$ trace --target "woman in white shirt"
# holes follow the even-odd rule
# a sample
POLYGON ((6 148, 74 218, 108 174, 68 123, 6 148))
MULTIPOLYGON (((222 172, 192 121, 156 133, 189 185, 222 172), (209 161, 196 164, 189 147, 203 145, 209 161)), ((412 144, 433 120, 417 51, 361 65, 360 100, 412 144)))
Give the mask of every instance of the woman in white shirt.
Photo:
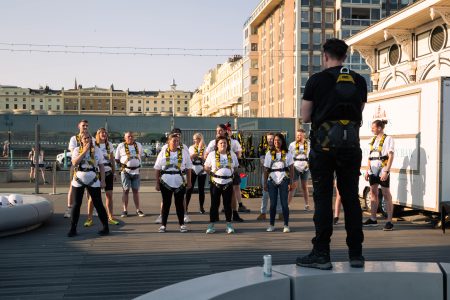
POLYGON ((77 228, 84 191, 87 189, 103 225, 103 229, 98 232, 101 235, 105 235, 109 234, 107 214, 102 202, 101 195, 101 188, 105 188, 105 176, 103 164, 104 163, 103 156, 99 149, 93 144, 92 139, 89 133, 85 132, 80 134, 81 145, 73 150, 72 155, 72 163, 74 167, 74 173, 71 185, 72 185, 73 197, 74 203, 71 214, 71 226, 68 235, 70 237, 77 235, 77 228))
POLYGON ((204 171, 203 164, 204 164, 203 155, 206 147, 204 141, 202 133, 195 133, 193 137, 194 144, 191 146, 189 148, 190 157, 193 165, 191 174, 192 184, 191 188, 187 190, 186 195, 186 216, 188 211, 188 205, 189 205, 192 193, 195 183, 198 178, 198 189, 199 197, 200 213, 203 214, 205 213, 204 207, 205 195, 205 191, 204 191, 206 180, 207 175, 204 171))
POLYGON ((160 152, 155 163, 154 167, 156 171, 156 190, 161 191, 163 204, 162 207, 162 222, 158 232, 165 232, 172 199, 172 195, 174 195, 175 201, 176 211, 180 227, 180 232, 187 232, 188 230, 184 222, 184 197, 186 190, 191 188, 191 173, 192 163, 189 157, 186 156, 185 151, 179 148, 179 135, 175 134, 171 134, 168 138, 168 146, 165 150, 160 152))
POLYGON ((30 182, 34 182, 35 180, 35 170, 37 164, 41 173, 44 184, 48 184, 48 183, 45 178, 45 174, 44 169, 45 165, 44 160, 44 152, 42 149, 40 144, 38 145, 39 149, 40 150, 36 151, 35 152, 35 147, 32 147, 31 151, 29 153, 28 157, 31 163, 30 178, 30 182), (38 151, 38 163, 36 163, 36 159, 35 155, 38 151))
POLYGON ((296 186, 296 181, 294 181, 294 163, 292 154, 288 150, 284 136, 280 133, 276 133, 274 139, 274 147, 266 153, 264 164, 265 169, 264 173, 265 175, 264 190, 268 191, 270 199, 270 225, 267 229, 268 233, 275 230, 275 220, 278 197, 280 198, 284 220, 284 227, 283 232, 286 233, 290 232, 289 225, 289 218, 288 195, 290 190, 295 190, 296 186))
POLYGON ((219 213, 220 199, 222 196, 225 213, 227 223, 226 228, 226 232, 230 234, 235 232, 231 222, 232 218, 232 209, 231 205, 233 190, 233 176, 236 169, 239 165, 236 154, 230 149, 230 145, 228 142, 227 137, 221 136, 216 138, 216 145, 214 151, 210 152, 207 157, 204 166, 205 171, 210 174, 211 179, 210 188, 211 199, 210 218, 210 223, 205 233, 210 234, 215 232, 215 228, 214 224, 218 219, 219 213))

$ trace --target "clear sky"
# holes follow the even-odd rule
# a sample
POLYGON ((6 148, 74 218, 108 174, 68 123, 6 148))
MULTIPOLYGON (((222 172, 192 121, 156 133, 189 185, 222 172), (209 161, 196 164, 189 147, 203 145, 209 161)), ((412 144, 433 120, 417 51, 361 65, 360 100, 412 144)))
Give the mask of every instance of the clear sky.
POLYGON ((97 86, 107 88, 113 83, 116 89, 144 90, 169 90, 174 77, 180 90, 193 90, 200 85, 206 72, 217 64, 226 61, 229 54, 242 54, 242 26, 261 0, 78 0, 74 1, 58 0, 15 0, 13 1, 2 1, 0 19, 0 49, 68 51, 83 52, 83 51, 160 54, 176 53, 191 54, 218 54, 226 56, 201 57, 197 56, 175 56, 123 55, 67 53, 15 52, 0 50, 0 85, 14 85, 31 88, 48 85, 54 89, 73 88, 75 79, 85 87, 97 86), (117 47, 213 49, 237 49, 235 50, 188 50, 162 49, 158 50, 123 48, 78 48, 58 46, 45 47, 22 45, 6 45, 4 43, 44 45, 67 45, 117 47))

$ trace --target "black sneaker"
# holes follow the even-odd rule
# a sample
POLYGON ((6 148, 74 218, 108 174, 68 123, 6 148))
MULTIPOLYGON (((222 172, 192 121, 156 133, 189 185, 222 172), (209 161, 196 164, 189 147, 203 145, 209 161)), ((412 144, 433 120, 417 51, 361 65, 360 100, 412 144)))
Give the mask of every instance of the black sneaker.
POLYGON ((362 256, 353 256, 355 257, 350 257, 349 261, 352 268, 363 268, 365 264, 365 258, 362 256))
POLYGON ((249 213, 250 211, 250 209, 249 209, 241 203, 239 205, 238 212, 249 213))
POLYGON ((330 270, 332 269, 332 265, 330 259, 329 253, 313 250, 307 255, 302 257, 298 257, 296 260, 296 265, 299 266, 324 270, 330 270))
POLYGON ((378 226, 378 224, 377 220, 374 221, 371 218, 367 219, 365 222, 364 221, 362 225, 366 227, 371 227, 378 226))
POLYGON ((339 217, 334 217, 333 222, 334 225, 338 225, 339 223, 339 217))
POLYGON ((232 220, 238 222, 243 222, 245 221, 241 218, 240 217, 237 211, 233 211, 232 214, 232 220))
POLYGON ((392 231, 394 226, 392 222, 386 222, 386 223, 383 229, 385 231, 392 231))
POLYGON ((77 233, 76 229, 72 229, 68 232, 67 236, 69 237, 73 237, 77 235, 77 233))
POLYGON ((128 217, 128 212, 127 211, 123 211, 121 215, 122 218, 128 217))
POLYGON ((108 228, 105 228, 99 231, 98 232, 99 235, 104 236, 109 234, 110 232, 108 228))
POLYGON ((205 214, 205 210, 202 206, 200 209, 200 213, 203 214, 205 214))

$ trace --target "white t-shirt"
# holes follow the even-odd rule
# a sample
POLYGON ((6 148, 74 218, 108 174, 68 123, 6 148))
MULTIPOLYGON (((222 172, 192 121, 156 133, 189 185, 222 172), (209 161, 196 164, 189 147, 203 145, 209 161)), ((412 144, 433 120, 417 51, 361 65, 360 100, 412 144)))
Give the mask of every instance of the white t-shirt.
MULTIPOLYGON (((394 153, 394 141, 392 137, 388 135, 387 135, 385 139, 382 147, 381 156, 387 156, 390 152, 394 153)), ((382 166, 381 168, 382 162, 381 160, 370 160, 370 165, 369 174, 373 174, 378 176, 381 172, 382 166)), ((370 157, 379 157, 380 155, 378 151, 378 147, 380 143, 381 138, 376 137, 378 138, 374 141, 373 147, 374 151, 368 156, 370 157)), ((369 145, 370 147, 371 140, 369 141, 369 145)))
MULTIPOLYGON (((73 151, 75 148, 80 146, 80 145, 77 141, 77 135, 70 137, 69 145, 68 147, 69 151, 73 152, 73 151)), ((96 142, 94 137, 92 137, 92 142, 94 143, 96 142)))
MULTIPOLYGON (((242 148, 240 144, 237 140, 233 139, 231 139, 231 151, 234 152, 237 156, 237 153, 242 151, 242 148)), ((216 140, 211 140, 213 141, 210 141, 205 151, 207 153, 214 152, 215 150, 215 146, 216 140)))
MULTIPOLYGON (((114 154, 114 147, 112 143, 110 142, 108 142, 109 146, 109 154, 106 147, 106 144, 103 143, 99 144, 99 148, 103 156, 105 166, 104 164, 104 166, 105 172, 109 172, 113 170, 112 169, 110 165, 106 165, 106 164, 111 163, 110 160, 110 154, 114 154)), ((114 163, 116 162, 111 162, 114 163)))
POLYGON ((308 162, 306 161, 295 160, 296 159, 307 159, 309 155, 310 149, 310 145, 308 141, 306 141, 307 149, 305 152, 305 146, 304 142, 300 143, 299 144, 299 148, 298 155, 296 155, 297 151, 296 150, 296 140, 289 145, 289 151, 293 157, 294 158, 294 162, 294 166, 298 172, 303 172, 307 170, 308 170, 308 162))
MULTIPOLYGON (((76 177, 84 183, 87 184, 91 183, 98 174, 94 171, 83 172, 78 170, 76 173, 76 177)), ((99 165, 104 164, 103 156, 99 148, 94 146, 94 165, 93 167, 97 169, 99 165)), ((87 168, 91 167, 88 162, 90 159, 90 149, 83 159, 79 164, 81 168, 87 168)), ((80 153, 79 152, 79 146, 72 150, 72 161, 79 157, 80 153)), ((81 187, 82 185, 78 183, 74 178, 72 181, 72 186, 77 187, 81 187)), ((98 180, 90 187, 100 187, 100 180, 98 180)))
MULTIPOLYGON (((228 158, 227 154, 220 154, 220 169, 217 169, 216 162, 216 155, 215 151, 209 153, 206 160, 204 165, 210 167, 211 172, 219 176, 232 176, 235 168, 239 167, 239 163, 235 153, 231 152, 230 153, 232 161, 231 166, 231 171, 228 167, 228 158)), ((232 178, 228 179, 217 178, 215 177, 211 177, 213 181, 219 184, 227 184, 232 182, 232 178)))
MULTIPOLYGON (((279 169, 291 166, 294 163, 292 154, 289 152, 286 153, 286 157, 285 162, 281 161, 281 151, 280 153, 276 153, 274 162, 272 165, 272 157, 270 152, 267 152, 265 158, 264 163, 264 167, 274 169, 279 169)), ((286 172, 284 171, 278 171, 274 172, 270 172, 269 174, 269 178, 271 178, 275 183, 276 184, 280 184, 282 181, 286 176, 286 172)))
MULTIPOLYGON (((115 155, 115 159, 120 161, 121 165, 126 163, 127 167, 136 167, 140 166, 142 154, 143 153, 142 146, 139 142, 135 142, 137 146, 138 149, 135 149, 134 144, 128 145, 130 156, 129 160, 127 155, 126 153, 125 144, 124 142, 120 144, 117 147, 115 155)), ((139 168, 133 170, 125 168, 124 171, 129 174, 131 175, 135 175, 139 174, 139 168)))
MULTIPOLYGON (((192 169, 195 173, 197 175, 201 175, 205 174, 204 170, 203 169, 203 165, 198 165, 193 162, 192 169)), ((196 153, 194 144, 193 145, 189 147, 189 154, 192 155, 196 153)), ((201 149, 198 149, 198 155, 199 155, 198 159, 203 161, 203 157, 200 156, 201 149)), ((204 152, 206 149, 205 147, 205 149, 204 152)))
MULTIPOLYGON (((166 169, 166 151, 161 151, 158 155, 153 169, 159 170, 172 171, 178 171, 177 167, 178 163, 178 151, 170 152, 170 167, 166 169)), ((179 174, 162 174, 161 178, 164 182, 172 188, 176 188, 180 187, 183 183, 183 177, 179 174)), ((186 153, 183 149, 182 154, 182 160, 180 168, 182 170, 192 169, 192 163, 188 154, 187 156, 186 153)), ((184 182, 186 179, 184 177, 184 182)))
MULTIPOLYGON (((38 159, 39 163, 37 164, 44 164, 44 152, 41 150, 38 156, 38 159)), ((29 152, 29 158, 31 155, 31 161, 35 164, 36 164, 35 153, 32 151, 29 152)))
MULTIPOLYGON (((183 145, 183 155, 185 155, 189 157, 190 157, 189 154, 189 147, 184 144, 183 145)), ((159 152, 165 152, 168 146, 167 142, 166 144, 165 144, 161 147, 161 151, 159 152)))

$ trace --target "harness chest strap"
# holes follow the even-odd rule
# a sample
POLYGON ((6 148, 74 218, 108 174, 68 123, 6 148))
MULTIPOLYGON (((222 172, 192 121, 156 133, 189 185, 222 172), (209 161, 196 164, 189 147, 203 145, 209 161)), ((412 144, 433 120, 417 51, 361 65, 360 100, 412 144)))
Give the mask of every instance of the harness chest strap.
POLYGON ((377 136, 374 136, 371 141, 370 146, 370 154, 374 152, 378 152, 380 156, 376 157, 369 157, 369 160, 379 160, 382 162, 382 166, 383 168, 386 164, 389 157, 386 155, 383 156, 381 155, 384 143, 387 136, 388 135, 384 134, 383 135, 380 140, 380 141, 376 150, 374 148, 374 144, 376 140, 377 136))
MULTIPOLYGON (((91 146, 90 149, 90 158, 87 162, 88 166, 84 168, 80 166, 82 165, 87 161, 86 160, 82 160, 74 169, 73 176, 72 178, 78 183, 83 186, 91 186, 96 182, 97 182, 99 178, 99 174, 98 169, 95 168, 95 148, 91 146), (86 184, 79 179, 76 175, 76 172, 90 172, 92 171, 96 173, 95 177, 90 183, 86 184)), ((79 151, 82 151, 82 144, 79 148, 79 151)))
POLYGON ((308 162, 308 158, 307 157, 303 158, 297 158, 298 155, 301 154, 307 155, 308 151, 308 144, 306 140, 305 140, 303 144, 304 146, 303 150, 301 153, 299 148, 299 144, 300 143, 296 142, 296 155, 294 159, 294 161, 304 161, 308 162))
POLYGON ((177 165, 171 164, 170 161, 170 150, 168 146, 165 152, 165 154, 166 165, 164 167, 161 171, 161 175, 167 174, 169 175, 173 175, 177 174, 181 176, 183 180, 183 186, 186 185, 185 179, 183 175, 185 174, 185 170, 181 170, 182 161, 183 159, 182 150, 181 148, 177 148, 177 165), (177 169, 178 170, 167 171, 167 169, 172 167, 177 169))
POLYGON ((269 169, 268 167, 268 171, 269 173, 276 172, 285 172, 286 175, 289 179, 289 169, 286 165, 286 151, 284 150, 282 150, 281 155, 281 160, 279 161, 283 162, 284 166, 283 168, 273 169, 272 167, 275 162, 277 162, 276 158, 276 154, 275 150, 272 150, 271 153, 271 164, 269 169))
MULTIPOLYGON (((105 156, 104 157, 106 162, 102 165, 111 167, 112 165, 110 161, 110 159, 105 156)), ((110 154, 110 149, 109 142, 106 141, 105 146, 107 153, 110 154)), ((97 143, 96 141, 96 145, 100 150, 100 143, 97 143)))
MULTIPOLYGON (((230 169, 231 172, 232 170, 232 160, 231 153, 227 151, 227 164, 226 166, 222 166, 220 163, 220 155, 219 151, 216 151, 215 154, 216 171, 217 171, 224 168, 230 169)), ((220 179, 232 179, 233 177, 233 175, 227 176, 216 175, 214 172, 210 172, 210 176, 212 179, 212 177, 220 179)))
POLYGON ((205 146, 201 147, 200 152, 198 146, 196 146, 198 145, 194 146, 194 154, 197 154, 198 158, 193 161, 193 165, 203 165, 203 161, 201 157, 203 157, 204 149, 205 151, 205 146))
MULTIPOLYGON (((140 163, 140 158, 135 156, 131 157, 131 155, 128 144, 126 143, 124 143, 125 152, 127 156, 127 158, 125 162, 123 163, 121 163, 121 169, 122 173, 125 169, 134 170, 140 168, 140 164, 136 167, 128 167, 127 164, 131 158, 135 158, 139 160, 140 163)), ((133 145, 135 149, 136 153, 138 153, 138 157, 139 155, 139 149, 136 143, 137 142, 133 142, 133 145)))

